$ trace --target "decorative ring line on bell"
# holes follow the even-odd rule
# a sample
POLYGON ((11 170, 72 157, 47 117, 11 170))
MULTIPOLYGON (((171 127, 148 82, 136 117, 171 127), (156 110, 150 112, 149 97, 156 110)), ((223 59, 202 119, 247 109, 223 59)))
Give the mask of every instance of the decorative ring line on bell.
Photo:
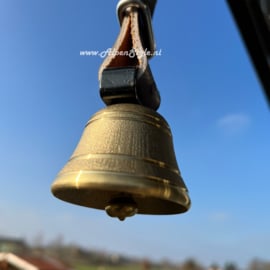
POLYGON ((172 172, 178 175, 179 176, 181 176, 181 174, 179 170, 173 168, 169 165, 164 162, 149 158, 133 156, 116 153, 116 154, 110 153, 112 154, 91 154, 79 155, 72 157, 71 157, 69 161, 74 160, 86 159, 87 160, 94 158, 101 159, 115 159, 114 156, 117 156, 117 159, 125 160, 129 160, 134 161, 132 160, 143 161, 152 164, 153 164, 161 168, 167 169, 172 172))
MULTIPOLYGON (((172 135, 169 127, 167 123, 165 122, 161 123, 161 121, 157 121, 158 118, 151 118, 156 120, 156 122, 154 122, 150 120, 148 121, 144 119, 143 121, 141 117, 137 117, 133 115, 130 112, 130 116, 115 115, 115 113, 114 112, 110 113, 107 112, 105 113, 101 113, 101 115, 94 115, 93 118, 88 121, 85 126, 86 127, 90 124, 98 120, 103 120, 103 117, 106 121, 107 119, 120 120, 126 120, 135 121, 137 122, 149 124, 161 130, 171 137, 172 137, 172 135), (105 116, 104 114, 105 114, 107 115, 105 116)), ((145 114, 141 114, 144 116, 145 116, 145 114)))

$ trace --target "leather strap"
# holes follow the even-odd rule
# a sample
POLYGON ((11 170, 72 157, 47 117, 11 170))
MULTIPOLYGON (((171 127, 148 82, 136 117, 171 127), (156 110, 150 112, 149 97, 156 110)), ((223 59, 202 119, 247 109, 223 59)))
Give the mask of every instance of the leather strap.
MULTIPOLYGON (((151 108, 157 110, 160 104, 160 96, 148 63, 147 50, 144 46, 143 41, 143 28, 141 24, 140 12, 138 8, 133 7, 129 7, 126 11, 121 25, 121 29, 117 39, 111 51, 100 67, 99 72, 99 77, 101 92, 101 96, 104 102, 108 105, 121 102, 119 98, 123 93, 119 92, 118 94, 114 91, 114 97, 106 94, 111 91, 104 91, 103 82, 104 81, 103 76, 107 76, 108 70, 111 71, 117 70, 119 74, 119 69, 132 68, 136 68, 136 73, 133 91, 130 96, 133 96, 131 103, 137 103, 151 108), (108 95, 105 98, 104 95, 108 95)), ((123 98, 122 103, 126 102, 123 98)), ((113 83, 115 89, 115 82, 111 82, 113 83)), ((124 76, 122 81, 125 81, 124 76)), ((130 98, 128 102, 129 104, 131 99, 130 98)))
POLYGON ((143 0, 144 3, 148 5, 151 13, 151 16, 153 16, 154 11, 157 1, 158 0, 143 0))

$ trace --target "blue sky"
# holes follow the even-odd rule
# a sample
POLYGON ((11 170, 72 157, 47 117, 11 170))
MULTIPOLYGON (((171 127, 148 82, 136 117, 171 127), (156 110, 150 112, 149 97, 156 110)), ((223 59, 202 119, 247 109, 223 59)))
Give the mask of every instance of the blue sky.
POLYGON ((0 234, 26 238, 31 243, 39 233, 44 235, 44 242, 48 242, 61 234, 66 243, 76 243, 89 247, 157 260, 168 259, 178 263, 192 256, 206 266, 214 262, 221 264, 231 260, 244 268, 253 257, 270 260, 269 176, 270 172, 269 159, 270 117, 267 102, 225 1, 195 1, 183 0, 159 1, 155 11, 153 24, 157 47, 163 54, 151 60, 151 67, 162 98, 160 112, 170 124, 173 134, 176 156, 184 179, 190 191, 193 206, 187 214, 168 216, 154 216, 138 215, 123 222, 110 218, 102 211, 80 207, 57 200, 50 194, 50 186, 58 172, 69 158, 78 142, 85 124, 91 115, 105 106, 99 98, 97 73, 103 58, 80 56, 80 50, 105 50, 112 46, 119 31, 115 10, 117 1, 71 1, 1 0, 0 5, 0 147, 1 151, 0 160, 0 234))

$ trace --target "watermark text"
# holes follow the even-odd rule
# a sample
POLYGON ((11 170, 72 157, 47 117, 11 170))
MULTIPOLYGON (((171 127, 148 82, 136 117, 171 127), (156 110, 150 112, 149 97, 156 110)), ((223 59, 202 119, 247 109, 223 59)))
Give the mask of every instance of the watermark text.
POLYGON ((80 56, 96 56, 102 58, 104 58, 108 56, 114 56, 112 57, 121 56, 126 56, 131 58, 135 58, 136 57, 139 59, 145 56, 147 57, 160 56, 162 55, 162 50, 160 49, 153 52, 148 51, 147 49, 143 50, 137 50, 133 49, 124 51, 119 51, 115 49, 109 48, 106 50, 101 51, 95 50, 88 50, 80 51, 80 56))

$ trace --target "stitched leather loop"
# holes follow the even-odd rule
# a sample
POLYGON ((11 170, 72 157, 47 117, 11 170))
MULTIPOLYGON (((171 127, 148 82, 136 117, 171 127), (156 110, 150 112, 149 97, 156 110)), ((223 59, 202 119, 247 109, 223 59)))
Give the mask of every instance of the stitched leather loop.
MULTIPOLYGON (((134 92, 127 94, 134 97, 131 103, 137 103, 148 107, 157 110, 160 104, 160 96, 148 63, 148 58, 147 54, 150 53, 144 47, 143 40, 143 30, 140 26, 140 9, 133 7, 128 9, 123 18, 120 32, 116 41, 112 49, 100 67, 99 72, 99 77, 101 93, 100 93, 103 100, 107 105, 114 104, 114 99, 119 103, 128 102, 124 99, 122 100, 118 98, 116 99, 117 93, 116 94, 117 84, 114 83, 113 88, 114 98, 108 94, 113 92, 108 88, 110 84, 105 83, 106 88, 104 88, 101 82, 107 82, 107 79, 101 78, 108 75, 111 76, 110 72, 104 72, 104 70, 122 69, 131 67, 136 68, 136 73, 135 82, 132 83, 133 87, 128 87, 130 91, 134 92)), ((119 84, 123 86, 123 81, 119 84)), ((118 96, 122 96, 120 92, 118 96)), ((127 95, 126 91, 124 95, 127 95)))

